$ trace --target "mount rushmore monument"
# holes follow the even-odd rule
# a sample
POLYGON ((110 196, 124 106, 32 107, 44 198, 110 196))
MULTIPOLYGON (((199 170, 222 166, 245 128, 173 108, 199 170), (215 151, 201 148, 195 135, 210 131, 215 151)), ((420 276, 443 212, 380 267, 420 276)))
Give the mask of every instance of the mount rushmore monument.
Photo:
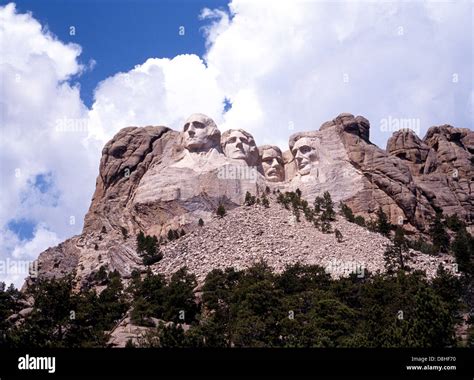
POLYGON ((78 276, 84 276, 105 263, 112 270, 116 269, 125 275, 141 264, 136 252, 134 237, 141 231, 148 235, 165 236, 168 229, 193 230, 199 219, 210 220, 221 203, 229 211, 242 205, 246 192, 259 196, 267 189, 284 192, 300 189, 303 197, 312 203, 317 196, 328 190, 335 202, 344 201, 356 214, 370 219, 381 206, 393 224, 397 224, 414 233, 424 233, 438 210, 448 215, 456 214, 467 223, 471 232, 474 218, 473 170, 474 132, 469 129, 457 128, 447 125, 431 127, 423 140, 410 130, 396 131, 388 141, 385 151, 369 141, 370 123, 363 117, 344 113, 325 123, 317 130, 296 133, 290 136, 287 151, 271 145, 258 146, 251 134, 242 129, 232 129, 222 133, 211 118, 202 114, 194 114, 184 121, 182 129, 177 131, 164 126, 128 127, 119 131, 104 147, 92 202, 84 222, 83 232, 42 253, 39 258, 40 276, 56 276, 76 271, 78 276), (100 255, 94 245, 100 240, 100 255))

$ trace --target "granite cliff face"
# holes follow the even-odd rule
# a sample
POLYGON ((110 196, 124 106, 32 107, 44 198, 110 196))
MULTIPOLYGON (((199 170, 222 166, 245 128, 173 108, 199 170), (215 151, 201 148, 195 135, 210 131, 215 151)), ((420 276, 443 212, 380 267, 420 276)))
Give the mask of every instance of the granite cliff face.
MULTIPOLYGON (((183 229, 188 233, 196 229, 198 220, 211 221, 218 205, 223 204, 228 212, 241 206, 247 191, 253 194, 262 194, 265 189, 285 191, 301 190, 302 196, 312 203, 315 197, 328 190, 335 202, 344 201, 359 215, 370 218, 381 206, 393 224, 403 225, 406 230, 423 234, 438 209, 447 215, 456 214, 466 221, 472 231, 474 208, 473 177, 474 131, 446 126, 431 127, 423 141, 410 131, 398 131, 388 140, 386 152, 369 141, 370 123, 364 117, 342 114, 323 124, 317 131, 299 132, 289 137, 289 150, 283 152, 277 147, 269 145, 258 147, 252 136, 244 130, 230 130, 222 134, 211 119, 201 114, 193 114, 184 123, 182 131, 175 131, 163 126, 131 127, 122 129, 104 147, 94 194, 81 234, 43 252, 39 257, 40 277, 60 276, 75 271, 78 278, 83 280, 103 265, 128 276, 134 268, 144 269, 136 251, 136 235, 141 231, 148 235, 165 236, 169 229, 183 229)), ((278 228, 285 228, 285 224, 275 222, 268 239, 276 236, 278 228)), ((156 266, 157 271, 167 262, 166 249, 163 263, 156 266)), ((280 254, 288 257, 294 254, 294 249, 280 254)), ((308 245, 317 245, 319 237, 315 237, 308 245)), ((240 237, 236 235, 236 249, 241 245, 240 237)), ((346 247, 350 254, 354 245, 346 247)), ((234 226, 237 235, 241 226, 234 226)), ((288 218, 281 213, 282 221, 288 218)))

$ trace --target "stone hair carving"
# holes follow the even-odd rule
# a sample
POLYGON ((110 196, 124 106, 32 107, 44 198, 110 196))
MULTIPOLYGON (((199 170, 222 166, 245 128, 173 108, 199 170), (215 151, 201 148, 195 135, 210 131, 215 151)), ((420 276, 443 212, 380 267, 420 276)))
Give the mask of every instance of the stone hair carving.
POLYGON ((300 175, 305 175, 309 174, 313 163, 319 160, 318 150, 320 143, 319 132, 300 132, 291 136, 289 142, 290 150, 295 160, 297 170, 300 175))
POLYGON ((266 179, 271 182, 280 182, 285 180, 285 174, 282 153, 280 149, 276 146, 272 145, 263 145, 258 148, 261 162, 262 166, 263 173, 266 179))
POLYGON ((221 134, 214 121, 206 115, 197 113, 191 115, 185 122, 182 134, 182 146, 190 152, 206 152, 213 148, 220 150, 220 142, 221 134))
POLYGON ((224 132, 221 138, 221 145, 225 155, 230 158, 245 161, 250 166, 258 166, 259 158, 258 150, 252 135, 241 129, 232 129, 224 132))

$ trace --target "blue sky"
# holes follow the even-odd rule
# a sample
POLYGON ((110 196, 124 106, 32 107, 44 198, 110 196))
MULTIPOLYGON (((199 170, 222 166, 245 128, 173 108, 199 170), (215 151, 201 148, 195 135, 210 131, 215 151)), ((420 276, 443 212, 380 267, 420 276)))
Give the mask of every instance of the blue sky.
MULTIPOLYGON (((127 126, 166 125, 179 131, 185 118, 196 111, 213 117, 220 129, 242 128, 254 135, 257 145, 274 144, 288 150, 288 138, 292 133, 318 129, 322 123, 345 111, 366 117, 371 123, 370 140, 382 148, 400 123, 407 123, 422 138, 431 126, 446 124, 472 129, 474 108, 473 5, 471 1, 335 1, 152 0, 25 0, 14 3, 0 0, 0 38, 2 42, 0 60, 0 200, 0 259, 33 260, 44 250, 80 232, 94 191, 102 148, 120 129, 127 126)), ((0 273, 0 279, 21 285, 22 274, 0 273)))
MULTIPOLYGON (((219 0, 198 1, 194 0, 132 0, 67 0, 23 0, 15 2, 19 12, 32 12, 34 17, 44 25, 62 41, 78 43, 83 49, 79 60, 86 64, 93 60, 97 63, 93 69, 74 79, 81 83, 81 97, 87 106, 92 106, 94 89, 100 81, 116 73, 129 71, 137 64, 143 62, 150 57, 173 57, 180 54, 195 54, 201 56, 205 53, 205 40, 200 29, 205 23, 197 18, 203 7, 227 9, 227 1, 219 0), (185 26, 185 34, 180 36, 179 31, 180 26, 185 26), (70 34, 70 26, 75 26, 75 35, 70 34)), ((7 4, 8 1, 1 0, 0 4, 7 4)))

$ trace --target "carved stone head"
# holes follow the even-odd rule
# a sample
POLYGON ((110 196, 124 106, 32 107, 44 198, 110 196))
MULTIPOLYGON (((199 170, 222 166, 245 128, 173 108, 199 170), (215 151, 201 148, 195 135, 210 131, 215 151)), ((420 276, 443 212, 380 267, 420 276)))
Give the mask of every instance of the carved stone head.
POLYGON ((221 145, 225 155, 230 158, 245 161, 250 166, 256 166, 258 162, 259 158, 258 150, 255 143, 253 136, 241 129, 232 129, 222 133, 221 145))
POLYGON ((319 160, 318 149, 319 143, 319 139, 315 133, 311 132, 301 132, 303 133, 298 133, 290 137, 290 149, 295 161, 297 168, 298 173, 303 176, 309 174, 313 163, 319 160))
POLYGON ((185 122, 182 134, 184 148, 191 152, 204 152, 208 151, 212 148, 220 148, 220 132, 215 123, 212 119, 205 115, 197 113, 198 114, 192 114, 185 122))
POLYGON ((259 153, 262 164, 262 167, 265 178, 269 181, 274 182, 279 182, 283 181, 285 176, 284 169, 282 154, 281 150, 276 146, 268 145, 264 145, 259 148, 259 153))

